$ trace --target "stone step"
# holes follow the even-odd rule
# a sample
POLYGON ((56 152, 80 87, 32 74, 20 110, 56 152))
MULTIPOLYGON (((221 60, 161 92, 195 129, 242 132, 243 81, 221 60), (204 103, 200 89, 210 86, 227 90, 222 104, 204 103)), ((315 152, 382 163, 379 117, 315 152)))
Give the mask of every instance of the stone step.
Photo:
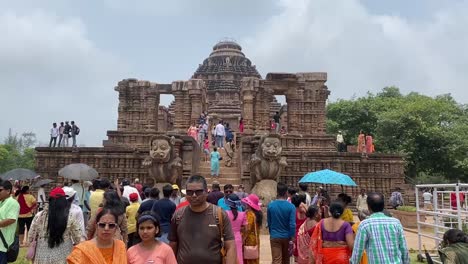
POLYGON ((226 184, 231 184, 237 186, 242 183, 241 182, 240 179, 236 178, 212 178, 208 177, 207 179, 206 177, 207 183, 210 187, 213 181, 218 181, 220 185, 220 186, 224 186, 226 184))
MULTIPOLYGON (((228 167, 226 168, 220 168, 220 173, 228 173, 239 174, 238 169, 236 168, 228 167)), ((209 168, 199 168, 199 172, 202 173, 208 173, 208 175, 211 171, 211 169, 209 168)))

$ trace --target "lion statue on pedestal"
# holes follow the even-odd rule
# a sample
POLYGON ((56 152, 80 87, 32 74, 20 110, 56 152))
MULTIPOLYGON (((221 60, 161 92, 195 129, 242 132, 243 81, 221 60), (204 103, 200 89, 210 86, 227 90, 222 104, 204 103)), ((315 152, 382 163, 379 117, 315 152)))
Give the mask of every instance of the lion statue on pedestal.
POLYGON ((181 187, 182 180, 182 176, 183 168, 182 159, 176 154, 175 149, 175 137, 168 137, 163 135, 159 135, 152 138, 150 142, 150 146, 149 157, 145 158, 143 162, 143 166, 149 168, 149 175, 154 179, 155 183, 165 183, 176 184, 181 187))
POLYGON ((280 135, 274 134, 269 134, 271 135, 263 136, 260 140, 259 145, 256 151, 252 156, 250 162, 251 186, 253 186, 252 193, 256 193, 262 200, 265 205, 276 196, 276 185, 282 170, 287 165, 286 158, 281 156, 282 152, 281 140, 280 135))

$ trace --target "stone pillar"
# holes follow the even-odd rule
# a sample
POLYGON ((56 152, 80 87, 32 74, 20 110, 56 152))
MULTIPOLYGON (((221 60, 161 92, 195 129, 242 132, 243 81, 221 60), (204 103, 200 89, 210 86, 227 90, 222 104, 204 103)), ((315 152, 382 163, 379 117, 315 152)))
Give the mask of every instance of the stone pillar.
POLYGON ((191 110, 190 123, 193 124, 193 123, 198 124, 198 120, 203 110, 203 104, 202 99, 203 101, 202 90, 204 84, 203 80, 193 79, 192 79, 187 82, 189 99, 190 99, 191 110))
POLYGON ((184 99, 185 95, 184 86, 184 82, 182 81, 177 81, 172 83, 172 92, 174 96, 175 106, 175 111, 174 124, 173 129, 178 132, 181 132, 186 130, 187 128, 185 127, 184 120, 184 99))
POLYGON ((257 78, 251 77, 245 77, 242 81, 241 90, 241 94, 243 102, 242 109, 242 115, 244 123, 244 129, 245 133, 253 133, 255 129, 254 118, 254 112, 255 90, 255 86, 258 86, 259 82, 257 78))

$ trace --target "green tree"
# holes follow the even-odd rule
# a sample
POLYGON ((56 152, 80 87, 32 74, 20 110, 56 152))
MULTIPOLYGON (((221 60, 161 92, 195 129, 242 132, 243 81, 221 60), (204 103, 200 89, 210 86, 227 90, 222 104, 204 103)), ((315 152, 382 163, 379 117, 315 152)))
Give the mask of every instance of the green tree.
POLYGON ((349 100, 342 100, 329 104, 327 113, 328 121, 327 132, 336 133, 338 129, 344 131, 349 144, 356 144, 358 134, 360 130, 373 135, 376 151, 386 153, 400 153, 407 162, 406 172, 408 176, 415 178, 419 175, 430 177, 435 176, 453 180, 462 179, 468 179, 468 161, 467 157, 468 151, 468 115, 467 106, 458 104, 450 95, 442 95, 434 98, 414 93, 402 95, 397 87, 386 87, 378 95, 369 94, 365 97, 349 100))
POLYGON ((36 143, 36 137, 34 133, 30 132, 24 133, 20 136, 13 134, 10 129, 9 135, 4 139, 4 144, 0 144, 0 173, 3 173, 12 169, 21 168, 34 169, 34 159, 35 151, 33 147, 36 143))

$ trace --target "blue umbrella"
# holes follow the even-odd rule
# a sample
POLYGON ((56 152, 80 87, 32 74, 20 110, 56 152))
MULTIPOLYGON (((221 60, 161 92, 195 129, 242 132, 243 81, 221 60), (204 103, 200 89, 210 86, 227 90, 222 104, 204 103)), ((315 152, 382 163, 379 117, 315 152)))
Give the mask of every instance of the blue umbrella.
POLYGON ((332 170, 327 169, 308 173, 304 176, 303 176, 299 182, 300 183, 313 183, 328 184, 332 184, 350 186, 357 186, 357 184, 347 175, 332 170))

